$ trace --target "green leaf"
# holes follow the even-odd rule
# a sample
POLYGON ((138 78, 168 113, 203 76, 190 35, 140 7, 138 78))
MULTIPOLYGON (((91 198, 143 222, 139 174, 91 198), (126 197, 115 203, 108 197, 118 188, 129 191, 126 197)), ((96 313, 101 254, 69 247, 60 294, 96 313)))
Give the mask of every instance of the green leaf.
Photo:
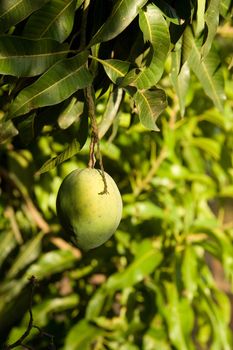
POLYGON ((216 141, 208 138, 200 137, 195 137, 197 138, 193 138, 189 141, 191 145, 193 145, 200 148, 201 149, 205 152, 209 154, 216 159, 219 159, 220 155, 220 144, 216 141))
POLYGON ((161 12, 156 6, 151 4, 147 6, 145 10, 141 10, 139 13, 139 22, 140 28, 143 33, 144 41, 150 43, 150 50, 148 55, 149 59, 149 63, 141 69, 143 70, 138 74, 134 84, 140 89, 147 89, 155 85, 160 79, 163 73, 165 61, 169 50, 170 42, 170 37, 169 32, 168 25, 161 12))
POLYGON ((0 37, 0 73, 20 77, 25 77, 34 76, 38 75, 42 73, 52 65, 59 60, 66 56, 69 51, 67 44, 60 44, 54 40, 48 39, 41 39, 35 40, 14 36, 4 35, 0 37))
POLYGON ((90 321, 95 319, 100 315, 103 308, 106 302, 106 300, 108 294, 104 284, 103 287, 98 289, 94 295, 89 302, 87 306, 86 311, 85 318, 90 321))
POLYGON ((106 73, 113 83, 120 85, 121 82, 123 78, 127 73, 129 69, 130 65, 130 62, 120 60, 116 59, 111 59, 103 60, 92 56, 93 59, 101 63, 103 66, 106 73))
POLYGON ((33 12, 43 6, 48 0, 35 0, 31 1, 25 0, 9 0, 5 1, 1 1, 0 4, 0 33, 4 32, 12 26, 16 24, 26 18, 33 12))
POLYGON ((179 297, 177 289, 175 283, 166 282, 165 287, 166 291, 167 301, 166 307, 164 311, 164 316, 165 316, 168 328, 170 340, 177 349, 188 350, 190 349, 190 339, 194 321, 194 316, 191 307, 186 299, 179 297))
POLYGON ((53 169, 59 165, 60 164, 69 159, 76 154, 81 150, 81 145, 75 138, 70 145, 61 153, 57 156, 45 162, 41 168, 36 172, 36 175, 40 175, 41 174, 49 171, 53 169))
POLYGON ((60 113, 57 121, 60 128, 62 129, 66 129, 76 121, 78 121, 80 117, 83 112, 84 107, 84 103, 80 101, 78 101, 76 97, 72 97, 61 113, 60 113))
POLYGON ((155 268, 159 265, 163 257, 161 252, 154 248, 152 243, 148 240, 141 241, 140 247, 134 260, 124 271, 115 274, 109 277, 108 281, 105 285, 105 287, 112 292, 118 290, 128 287, 132 286, 141 281, 147 276, 153 272, 155 268))
POLYGON ((202 47, 201 52, 202 57, 206 57, 210 50, 213 42, 214 37, 215 37, 219 22, 219 11, 221 0, 211 0, 207 9, 204 16, 207 29, 206 28, 207 33, 204 44, 202 47))
POLYGON ((77 307, 79 301, 79 297, 78 294, 71 294, 71 295, 60 297, 50 298, 42 301, 33 307, 32 312, 34 316, 34 321, 38 326, 43 327, 47 324, 49 320, 54 314, 54 313, 59 312, 70 309, 73 309, 77 307))
POLYGON ((33 109, 56 104, 64 100, 70 96, 76 91, 84 88, 91 84, 93 78, 85 66, 86 61, 88 56, 88 52, 83 52, 74 57, 60 61, 53 66, 31 85, 21 91, 11 105, 9 112, 9 116, 12 118, 27 113, 33 109))
POLYGON ((197 0, 197 17, 195 30, 195 34, 196 36, 200 35, 200 33, 204 30, 205 24, 205 10, 206 0, 197 0))
POLYGON ((74 20, 75 10, 77 0, 50 0, 47 4, 30 16, 23 31, 23 35, 27 37, 34 38, 41 38, 43 37, 55 39, 59 42, 63 42, 69 35, 72 29, 74 20))
POLYGON ((8 278, 15 278, 17 274, 38 257, 40 253, 41 249, 41 242, 44 235, 43 231, 36 236, 23 245, 18 256, 15 259, 8 272, 8 278))
POLYGON ((27 277, 28 276, 34 276, 38 279, 42 279, 50 276, 50 275, 65 271, 70 268, 74 266, 77 259, 74 255, 70 250, 58 250, 56 251, 52 251, 44 254, 40 257, 38 261, 30 266, 26 272, 27 277))
POLYGON ((221 1, 220 2, 220 14, 224 17, 226 17, 229 11, 230 11, 231 5, 231 0, 223 0, 221 1))
POLYGON ((17 243, 13 231, 10 230, 8 231, 5 230, 5 232, 1 232, 0 237, 0 247, 1 245, 0 254, 0 267, 1 267, 4 261, 15 247, 16 247, 17 243))
POLYGON ((196 75, 201 83, 206 95, 210 97, 217 108, 222 111, 223 109, 223 101, 225 100, 224 87, 224 83, 222 74, 220 68, 219 70, 220 61, 216 51, 213 47, 210 51, 207 56, 202 59, 200 51, 200 41, 196 42, 192 37, 192 50, 188 59, 188 63, 190 67, 196 75))
POLYGON ((183 258, 181 271, 182 269, 182 279, 184 284, 185 290, 184 292, 187 297, 190 301, 193 300, 196 291, 198 287, 198 277, 199 279, 198 272, 197 256, 193 247, 189 246, 186 246, 183 258))
POLYGON ((0 144, 3 143, 9 139, 17 135, 18 133, 18 131, 13 124, 12 121, 8 120, 9 121, 0 121, 0 144))
POLYGON ((163 90, 154 88, 153 90, 141 90, 137 91, 134 97, 140 120, 143 126, 151 130, 159 131, 158 127, 156 125, 156 121, 158 117, 163 111, 166 108, 167 104, 166 96, 164 91, 163 90))
POLYGON ((103 333, 103 331, 89 323, 85 320, 81 320, 81 321, 71 328, 66 337, 65 346, 64 345, 64 350, 90 350, 91 348, 91 344, 93 344, 96 338, 103 333))
POLYGON ((186 61, 180 70, 181 64, 181 50, 178 51, 175 51, 171 53, 172 62, 171 75, 171 80, 178 98, 180 109, 180 113, 183 118, 185 111, 185 104, 186 96, 188 91, 190 78, 190 71, 186 61))
POLYGON ((137 15, 139 10, 148 0, 117 0, 114 5, 111 14, 102 26, 94 36, 90 42, 89 47, 100 42, 104 42, 112 39, 122 32, 134 19, 137 15))
POLYGON ((152 218, 159 218, 163 219, 164 217, 164 210, 157 206, 153 203, 149 201, 139 201, 137 202, 132 203, 134 204, 129 204, 124 206, 124 215, 136 218, 141 221, 148 220, 152 218))

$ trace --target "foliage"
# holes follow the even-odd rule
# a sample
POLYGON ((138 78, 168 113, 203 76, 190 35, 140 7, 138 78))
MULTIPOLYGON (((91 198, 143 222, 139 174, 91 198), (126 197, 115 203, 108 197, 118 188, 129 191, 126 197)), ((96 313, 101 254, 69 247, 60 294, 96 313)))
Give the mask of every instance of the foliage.
POLYGON ((0 175, 1 179, 0 200, 0 342, 11 344, 23 334, 28 325, 30 290, 29 277, 35 276, 39 285, 34 289, 32 312, 35 326, 25 341, 33 349, 52 349, 51 336, 57 349, 71 350, 100 349, 184 350, 197 349, 230 350, 233 346, 231 319, 233 268, 233 235, 232 224, 233 170, 232 51, 231 4, 229 0, 189 1, 184 2, 133 0, 66 0, 22 1, 13 0, 0 3, 0 109, 0 175), (87 166, 89 153, 90 106, 85 94, 88 88, 92 88, 92 98, 95 103, 101 150, 105 169, 116 181, 122 194, 124 206, 122 222, 114 237, 104 245, 87 253, 83 253, 64 239, 55 211, 56 195, 63 178, 74 169, 87 166), (38 336, 38 329, 45 331, 38 336))

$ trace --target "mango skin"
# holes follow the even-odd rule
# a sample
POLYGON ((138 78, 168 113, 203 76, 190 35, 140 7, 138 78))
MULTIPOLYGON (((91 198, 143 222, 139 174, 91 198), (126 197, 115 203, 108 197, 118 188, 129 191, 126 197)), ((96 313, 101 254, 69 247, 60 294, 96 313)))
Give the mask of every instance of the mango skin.
POLYGON ((122 215, 122 201, 120 193, 116 184, 112 178, 105 171, 105 177, 107 184, 107 193, 104 193, 104 183, 102 173, 99 169, 86 168, 72 171, 63 181, 58 192, 56 205, 58 217, 69 238, 80 248, 85 251, 98 247, 107 241, 113 234, 116 230, 120 222, 122 215))

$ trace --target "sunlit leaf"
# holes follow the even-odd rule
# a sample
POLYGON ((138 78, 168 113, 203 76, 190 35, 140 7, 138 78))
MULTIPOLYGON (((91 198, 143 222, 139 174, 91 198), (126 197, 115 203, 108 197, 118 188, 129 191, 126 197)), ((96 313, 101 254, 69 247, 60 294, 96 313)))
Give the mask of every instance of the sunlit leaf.
POLYGON ((91 84, 92 80, 92 76, 85 66, 88 54, 87 52, 83 52, 74 57, 60 61, 53 66, 46 72, 35 82, 21 91, 12 104, 10 108, 9 115, 13 118, 20 115, 25 114, 31 110, 37 108, 56 104, 66 99, 79 89, 82 89, 91 84))
POLYGON ((173 345, 179 349, 186 350, 190 350, 190 345, 189 347, 190 341, 191 332, 193 325, 194 321, 194 317, 193 312, 189 303, 187 299, 183 298, 179 298, 178 292, 174 283, 170 283, 166 282, 165 287, 166 288, 167 302, 166 308, 164 311, 164 313, 168 327, 169 333, 169 337, 173 345))
POLYGON ((218 142, 207 138, 197 137, 198 138, 193 138, 190 142, 191 144, 196 146, 197 147, 198 147, 209 154, 216 159, 219 159, 220 155, 220 146, 218 142))
POLYGON ((129 69, 130 65, 130 62, 115 59, 111 59, 103 60, 96 57, 93 57, 93 59, 99 62, 103 65, 105 71, 109 78, 116 84, 120 84, 122 79, 127 73, 129 69))
POLYGON ((58 124, 61 129, 66 129, 76 121, 80 119, 79 118, 83 112, 84 104, 83 102, 79 101, 78 101, 76 97, 72 97, 70 101, 68 101, 68 104, 63 110, 60 114, 57 121, 58 121, 58 124))
POLYGON ((190 71, 186 61, 180 70, 181 64, 181 51, 175 51, 171 53, 172 62, 171 75, 171 80, 173 85, 179 101, 180 111, 181 116, 183 117, 185 112, 185 104, 187 92, 189 87, 190 77, 190 71))
POLYGON ((215 105, 219 110, 223 110, 223 101, 225 100, 224 87, 223 77, 219 66, 220 62, 219 58, 216 52, 213 47, 206 57, 202 59, 200 51, 200 42, 196 42, 193 38, 192 41, 192 50, 189 57, 188 62, 190 67, 194 72, 200 81, 205 92, 212 100, 215 105))
POLYGON ((82 320, 71 328, 66 338, 64 349, 65 350, 89 350, 97 337, 101 334, 103 333, 103 331, 85 320, 82 320))
POLYGON ((140 28, 143 33, 144 41, 150 43, 151 48, 148 54, 148 62, 145 67, 142 67, 142 71, 138 74, 136 79, 133 83, 140 89, 146 89, 150 88, 156 84, 162 76, 164 68, 165 61, 167 56, 170 44, 170 37, 167 23, 163 16, 161 12, 156 6, 152 5, 148 5, 144 11, 143 10, 139 12, 139 22, 140 28))
POLYGON ((37 40, 29 39, 21 37, 4 35, 0 37, 0 73, 21 77, 19 76, 26 77, 33 76, 41 74, 53 64, 67 55, 68 51, 68 44, 60 44, 54 40, 48 39, 41 39, 37 40))
POLYGON ((45 37, 54 39, 60 42, 62 42, 67 38, 71 31, 73 26, 75 12, 76 0, 52 0, 45 4, 42 8, 31 15, 27 22, 23 32, 24 36, 32 38, 40 38, 45 37))
POLYGON ((165 109, 167 104, 165 92, 163 90, 159 89, 152 89, 150 90, 141 90, 137 91, 134 97, 140 120, 142 124, 142 125, 151 130, 159 131, 157 130, 159 130, 157 126, 156 125, 156 121, 158 117, 163 111, 165 109))
POLYGON ((185 289, 185 294, 189 300, 192 300, 198 287, 198 267, 197 256, 195 251, 191 246, 187 246, 184 253, 181 271, 182 269, 182 277, 185 289))
POLYGON ((125 270, 121 272, 111 276, 108 280, 105 286, 108 290, 113 291, 127 287, 133 286, 135 284, 139 282, 144 278, 154 271, 154 270, 162 260, 162 253, 155 249, 151 243, 151 242, 145 240, 141 245, 137 255, 134 260, 125 270))
POLYGON ((198 0, 197 3, 197 17, 195 30, 195 34, 198 36, 204 30, 205 24, 205 17, 204 19, 205 9, 206 1, 204 0, 198 0))
POLYGON ((65 271, 70 268, 74 265, 77 259, 74 255, 70 250, 59 250, 55 251, 51 251, 42 255, 41 256, 39 260, 30 266, 26 272, 26 275, 30 277, 31 275, 35 276, 38 280, 48 277, 52 274, 54 274, 60 272, 65 271))
POLYGON ((205 23, 207 27, 207 33, 204 44, 202 47, 201 52, 202 57, 206 57, 210 50, 213 42, 213 40, 216 34, 217 29, 219 22, 219 9, 221 1, 219 0, 211 0, 207 9, 204 16, 205 19, 205 23))

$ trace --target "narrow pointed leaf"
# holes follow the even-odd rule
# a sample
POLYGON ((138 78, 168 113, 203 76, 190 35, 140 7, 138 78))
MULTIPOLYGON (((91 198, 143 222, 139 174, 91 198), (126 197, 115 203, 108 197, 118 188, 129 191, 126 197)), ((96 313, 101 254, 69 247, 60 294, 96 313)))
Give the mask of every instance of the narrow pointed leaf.
POLYGON ((71 31, 73 26, 75 11, 76 4, 76 0, 52 0, 30 16, 29 20, 28 20, 23 33, 25 37, 40 38, 45 37, 54 39, 60 42, 62 42, 67 38, 71 31))
POLYGON ((61 129, 66 129, 76 121, 78 121, 82 113, 83 113, 84 103, 80 101, 78 101, 76 97, 72 97, 70 101, 66 101, 69 103, 67 104, 65 103, 66 106, 59 115, 58 120, 57 119, 58 124, 61 129))
POLYGON ((168 328, 169 336, 172 343, 177 349, 187 350, 190 349, 189 344, 192 329, 194 321, 193 311, 189 304, 188 300, 179 296, 177 289, 175 284, 166 281, 165 288, 166 286, 167 303, 166 307, 164 311, 164 314, 168 328))
POLYGON ((41 232, 38 234, 30 240, 24 245, 23 245, 19 254, 14 261, 14 262, 8 272, 8 277, 11 278, 15 278, 20 271, 21 271, 33 261, 38 257, 41 251, 41 244, 44 234, 45 233, 41 232))
POLYGON ((105 286, 107 289, 112 291, 112 292, 132 286, 141 281, 146 277, 153 272, 157 265, 158 266, 162 259, 162 253, 155 249, 150 241, 144 240, 141 244, 140 249, 137 254, 134 261, 124 270, 124 272, 117 273, 111 276, 108 280, 105 286))
POLYGON ((56 104, 63 101, 70 96, 76 91, 84 88, 91 84, 92 80, 92 76, 85 66, 88 55, 87 51, 76 56, 68 59, 65 59, 58 62, 39 78, 36 82, 22 90, 16 98, 11 106, 9 113, 9 117, 15 118, 14 117, 27 113, 31 110, 37 108, 56 104))
POLYGON ((134 96, 134 98, 139 115, 140 120, 142 124, 142 125, 151 130, 158 131, 160 131, 159 130, 156 124, 156 121, 158 117, 163 111, 166 107, 167 106, 166 95, 164 91, 160 89, 154 89, 152 90, 139 90, 134 96))
POLYGON ((145 10, 140 11, 139 16, 139 21, 140 29, 142 30, 145 42, 149 42, 151 47, 149 54, 151 57, 149 64, 145 67, 143 69, 138 75, 135 83, 139 89, 146 89, 150 88, 155 85, 159 80, 163 74, 165 61, 169 50, 170 42, 170 37, 169 32, 168 25, 161 12, 156 6, 151 4, 147 6, 145 10))
POLYGON ((51 251, 40 256, 40 258, 34 263, 29 267, 25 274, 26 276, 30 276, 34 275, 37 279, 42 279, 50 276, 57 273, 64 271, 74 266, 77 261, 77 257, 69 250, 57 250, 55 251, 51 251))
POLYGON ((180 71, 181 59, 181 51, 179 50, 180 51, 175 51, 171 53, 172 63, 171 76, 171 80, 178 98, 180 109, 180 113, 183 118, 185 111, 185 101, 189 85, 190 77, 190 71, 186 61, 180 71))
POLYGON ((0 73, 20 77, 26 77, 38 75, 42 73, 52 65, 66 56, 68 52, 68 44, 60 44, 54 40, 48 39, 33 40, 15 36, 4 35, 0 37, 0 73))
POLYGON ((211 48, 213 40, 216 34, 217 29, 219 22, 219 16, 220 0, 210 0, 209 5, 204 17, 207 28, 207 34, 206 39, 201 51, 202 56, 205 57, 209 52, 211 48))
POLYGON ((97 337, 103 333, 103 330, 100 329, 89 323, 85 320, 81 320, 81 321, 74 325, 70 330, 67 335, 64 347, 64 350, 87 350, 91 349, 93 343, 97 337))
POLYGON ((12 26, 16 24, 26 18, 32 13, 44 5, 48 0, 35 0, 31 1, 25 0, 6 0, 0 2, 0 33, 4 32, 12 26))
POLYGON ((114 6, 111 14, 104 24, 94 36, 90 42, 89 47, 97 43, 107 41, 112 39, 122 32, 134 19, 137 16, 139 9, 148 1, 144 0, 117 0, 114 6))
POLYGON ((120 60, 116 59, 111 59, 103 60, 96 57, 93 57, 93 59, 101 63, 106 73, 112 82, 116 84, 120 84, 123 78, 127 73, 129 69, 130 65, 130 62, 120 60))
POLYGON ((13 231, 9 230, 9 231, 4 230, 6 231, 2 232, 1 231, 0 240, 0 244, 1 248, 0 253, 0 266, 1 268, 4 261, 15 247, 16 247, 17 243, 13 231))
POLYGON ((205 9, 206 1, 204 0, 198 0, 197 3, 197 16, 195 32, 196 36, 200 35, 200 33, 204 30, 205 24, 205 9))
POLYGON ((192 50, 193 38, 192 30, 191 30, 190 26, 187 26, 184 31, 183 35, 181 39, 181 60, 180 69, 183 65, 188 59, 190 55, 192 50))
POLYGON ((196 42, 193 38, 192 40, 192 50, 189 57, 188 62, 190 67, 196 75, 201 83, 206 95, 210 97, 215 105, 219 110, 223 110, 223 101, 225 100, 224 85, 223 77, 220 68, 219 70, 220 61, 218 56, 213 46, 207 57, 202 59, 200 51, 200 42, 196 42))
POLYGON ((50 159, 44 163, 42 167, 38 170, 36 174, 39 175, 43 173, 47 172, 51 170, 60 164, 69 159, 76 154, 81 150, 81 145, 75 138, 70 145, 61 153, 58 156, 51 159, 50 159))

